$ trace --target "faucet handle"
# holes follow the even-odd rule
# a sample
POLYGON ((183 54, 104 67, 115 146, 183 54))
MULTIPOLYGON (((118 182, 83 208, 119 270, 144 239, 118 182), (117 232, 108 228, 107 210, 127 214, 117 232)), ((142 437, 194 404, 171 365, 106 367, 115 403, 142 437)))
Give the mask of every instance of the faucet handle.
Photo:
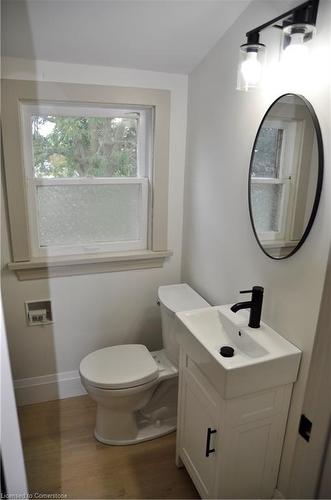
POLYGON ((263 295, 264 289, 264 288, 260 286, 252 286, 254 287, 250 290, 239 291, 241 292, 239 293, 255 293, 253 292, 262 293, 263 295))

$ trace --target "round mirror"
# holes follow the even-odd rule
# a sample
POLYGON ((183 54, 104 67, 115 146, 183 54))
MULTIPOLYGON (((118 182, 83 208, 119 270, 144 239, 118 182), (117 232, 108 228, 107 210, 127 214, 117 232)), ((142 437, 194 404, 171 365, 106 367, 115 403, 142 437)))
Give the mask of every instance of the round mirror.
POLYGON ((311 228, 316 214, 321 192, 323 172, 323 147, 321 133, 317 117, 310 103, 304 97, 293 94, 285 94, 277 99, 270 107, 264 117, 257 133, 251 157, 249 176, 249 206, 251 221, 256 238, 262 250, 270 257, 274 259, 283 259, 295 253, 303 243, 311 228))

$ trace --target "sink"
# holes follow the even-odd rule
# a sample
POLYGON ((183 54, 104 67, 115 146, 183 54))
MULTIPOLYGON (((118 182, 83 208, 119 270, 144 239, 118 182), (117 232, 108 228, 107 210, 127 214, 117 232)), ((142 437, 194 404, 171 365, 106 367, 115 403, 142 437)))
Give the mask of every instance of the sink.
POLYGON ((178 312, 177 316, 186 329, 186 345, 190 345, 190 336, 192 345, 198 343, 209 354, 200 360, 200 368, 212 370, 216 385, 218 385, 224 398, 231 398, 269 388, 292 383, 296 380, 301 357, 301 351, 262 321, 259 329, 248 328, 248 311, 244 310, 234 313, 230 310, 231 305, 224 305, 190 311, 178 312), (224 357, 219 353, 222 346, 231 346, 234 350, 234 357, 224 357))

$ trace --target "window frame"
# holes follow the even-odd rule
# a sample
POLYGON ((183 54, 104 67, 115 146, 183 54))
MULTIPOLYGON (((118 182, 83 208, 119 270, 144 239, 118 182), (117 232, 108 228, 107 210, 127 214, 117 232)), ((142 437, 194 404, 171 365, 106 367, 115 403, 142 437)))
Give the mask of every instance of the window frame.
POLYGON ((173 254, 167 243, 168 233, 168 197, 170 122, 171 91, 163 89, 70 83, 46 81, 3 79, 1 87, 2 101, 2 122, 4 165, 12 259, 7 268, 14 271, 20 280, 38 279, 70 275, 91 274, 127 270, 163 267, 165 260, 173 254), (93 253, 84 255, 45 257, 32 257, 27 210, 27 198, 23 162, 22 147, 18 140, 21 133, 19 107, 21 102, 37 102, 41 103, 47 101, 62 103, 86 103, 97 106, 112 105, 152 107, 154 112, 151 175, 153 190, 149 197, 151 208, 150 228, 147 249, 122 252, 93 253))
POLYGON ((32 257, 40 257, 123 251, 148 249, 148 234, 150 213, 149 194, 151 190, 151 174, 150 161, 152 156, 151 143, 147 138, 152 132, 153 113, 151 107, 140 107, 98 106, 82 104, 67 104, 50 102, 44 103, 32 102, 20 102, 20 113, 22 136, 22 150, 26 187, 28 219, 31 250, 32 257), (114 111, 119 118, 129 112, 139 113, 140 117, 138 124, 137 145, 137 177, 98 177, 90 176, 86 177, 50 178, 35 177, 33 161, 33 143, 31 129, 31 117, 40 115, 108 117, 114 111), (135 184, 140 186, 139 227, 140 238, 136 240, 70 245, 55 245, 43 247, 40 243, 40 236, 38 220, 38 186, 109 185, 117 184, 126 185, 135 184))

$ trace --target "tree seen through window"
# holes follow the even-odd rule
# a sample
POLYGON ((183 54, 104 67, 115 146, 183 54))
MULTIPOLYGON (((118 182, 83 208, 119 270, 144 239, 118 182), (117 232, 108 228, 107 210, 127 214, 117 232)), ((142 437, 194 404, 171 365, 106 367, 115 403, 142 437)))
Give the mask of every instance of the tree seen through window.
POLYGON ((130 113, 129 117, 97 117, 65 116, 32 116, 32 127, 34 174, 36 178, 96 177, 137 177, 137 133, 139 113, 130 113))

